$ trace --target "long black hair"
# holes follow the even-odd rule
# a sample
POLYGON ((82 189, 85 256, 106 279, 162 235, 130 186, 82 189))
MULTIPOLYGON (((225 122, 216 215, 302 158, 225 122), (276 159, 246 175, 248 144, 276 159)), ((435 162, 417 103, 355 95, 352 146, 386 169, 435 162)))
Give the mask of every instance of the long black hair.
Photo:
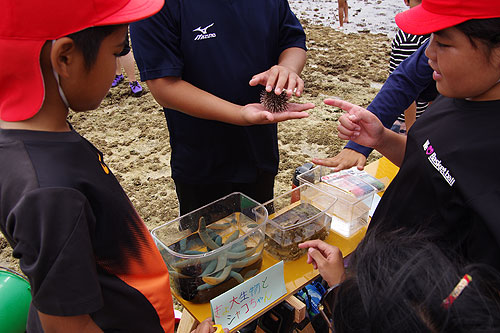
POLYGON ((337 293, 333 315, 333 319, 336 333, 351 332, 473 332, 500 331, 500 275, 491 267, 479 264, 469 265, 458 259, 454 253, 446 253, 422 233, 401 230, 383 233, 370 230, 353 255, 346 279, 342 284, 337 293), (472 276, 472 281, 448 309, 442 306, 442 302, 451 292, 465 274, 472 276))

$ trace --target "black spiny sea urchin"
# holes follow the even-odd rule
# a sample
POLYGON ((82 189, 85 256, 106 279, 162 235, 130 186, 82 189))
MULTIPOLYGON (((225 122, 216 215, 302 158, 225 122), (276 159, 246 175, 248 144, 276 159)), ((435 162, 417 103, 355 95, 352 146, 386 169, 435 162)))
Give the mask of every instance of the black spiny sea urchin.
POLYGON ((260 97, 260 101, 263 106, 268 110, 273 113, 285 112, 288 108, 288 102, 287 104, 288 98, 285 90, 279 95, 275 95, 274 90, 268 93, 266 90, 262 90, 260 97))

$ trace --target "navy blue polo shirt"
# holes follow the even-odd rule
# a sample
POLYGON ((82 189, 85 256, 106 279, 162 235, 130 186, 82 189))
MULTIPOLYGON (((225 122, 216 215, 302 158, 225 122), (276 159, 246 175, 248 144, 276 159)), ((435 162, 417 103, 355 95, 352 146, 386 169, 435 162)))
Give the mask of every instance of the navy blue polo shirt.
MULTIPOLYGON (((199 88, 228 101, 241 105, 258 102, 262 86, 250 87, 248 83, 253 76, 277 64, 280 53, 291 46, 305 49, 305 35, 301 25, 290 9, 287 0, 188 0, 167 0, 162 10, 153 17, 131 24, 130 29, 134 55, 143 81, 169 76, 179 77, 199 88)), ((279 161, 276 124, 267 125, 239 126, 192 117, 184 113, 164 108, 170 133, 172 177, 177 180, 188 183, 241 182, 255 182, 260 171, 277 174, 279 161)))

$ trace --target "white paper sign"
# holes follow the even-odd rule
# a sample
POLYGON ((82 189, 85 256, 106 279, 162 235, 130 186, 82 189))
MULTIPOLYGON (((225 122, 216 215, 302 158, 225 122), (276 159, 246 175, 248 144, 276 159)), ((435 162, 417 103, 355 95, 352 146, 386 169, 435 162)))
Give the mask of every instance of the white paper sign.
POLYGON ((284 279, 284 267, 283 260, 255 276, 240 284, 211 300, 211 304, 212 316, 215 322, 225 328, 231 329, 236 327, 286 294, 286 289, 284 279))

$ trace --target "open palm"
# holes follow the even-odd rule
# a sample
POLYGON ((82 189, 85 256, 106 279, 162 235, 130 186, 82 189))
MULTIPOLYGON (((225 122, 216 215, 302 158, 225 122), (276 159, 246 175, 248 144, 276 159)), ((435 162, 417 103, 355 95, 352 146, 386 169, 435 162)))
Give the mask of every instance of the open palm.
POLYGON ((288 110, 284 112, 276 113, 271 113, 266 109, 259 103, 253 103, 245 106, 242 108, 243 117, 248 123, 253 124, 265 124, 276 123, 292 119, 299 119, 308 117, 310 115, 304 111, 314 108, 314 104, 310 103, 301 104, 297 103, 288 103, 288 110))

